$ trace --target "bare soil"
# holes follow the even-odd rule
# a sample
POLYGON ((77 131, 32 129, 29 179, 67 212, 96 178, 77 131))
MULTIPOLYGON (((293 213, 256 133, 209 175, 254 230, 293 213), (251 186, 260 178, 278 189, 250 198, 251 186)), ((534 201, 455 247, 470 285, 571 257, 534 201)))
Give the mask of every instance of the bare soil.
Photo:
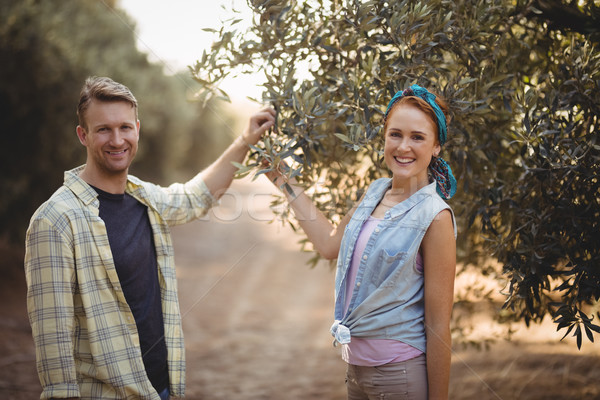
MULTIPOLYGON (((306 265, 312 254, 300 252, 298 241, 301 237, 277 222, 270 224, 271 212, 268 207, 271 188, 259 180, 254 183, 236 181, 217 209, 208 218, 173 229, 181 308, 186 339, 187 369, 187 398, 210 400, 283 400, 308 399, 341 400, 345 398, 344 365, 328 331, 332 319, 334 274, 328 263, 322 261, 313 270, 306 265)), ((503 399, 600 399, 600 350, 597 344, 585 343, 580 351, 571 339, 560 342, 561 335, 550 322, 528 329, 521 327, 510 342, 504 340, 489 318, 483 316, 474 331, 486 337, 497 336, 497 342, 485 350, 455 346, 451 378, 451 398, 468 400, 503 399)), ((35 366, 35 354, 25 307, 25 286, 22 271, 22 254, 2 247, 0 263, 4 276, 0 283, 0 399, 39 399, 40 387, 35 366)))

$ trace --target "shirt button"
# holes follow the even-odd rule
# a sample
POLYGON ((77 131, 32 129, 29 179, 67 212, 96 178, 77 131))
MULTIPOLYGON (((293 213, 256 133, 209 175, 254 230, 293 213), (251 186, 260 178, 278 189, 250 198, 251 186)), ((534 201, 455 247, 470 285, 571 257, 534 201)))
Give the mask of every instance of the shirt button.
POLYGON ((367 260, 368 256, 367 258, 367 255, 363 255, 362 259, 363 258, 365 260, 367 260))
POLYGON ((362 282, 357 282, 356 285, 358 287, 360 287, 361 283, 362 282))
POLYGON ((377 227, 375 230, 376 233, 379 233, 380 231, 379 227, 378 229, 377 227))

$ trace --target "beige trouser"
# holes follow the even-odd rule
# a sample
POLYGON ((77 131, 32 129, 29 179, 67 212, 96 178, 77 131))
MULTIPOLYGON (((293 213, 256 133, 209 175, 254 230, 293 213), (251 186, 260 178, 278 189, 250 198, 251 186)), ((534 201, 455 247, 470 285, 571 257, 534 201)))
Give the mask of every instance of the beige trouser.
POLYGON ((427 375, 425 354, 421 355, 407 361, 396 363, 391 363, 374 367, 359 366, 347 364, 346 383, 348 394, 348 400, 427 400, 427 375))

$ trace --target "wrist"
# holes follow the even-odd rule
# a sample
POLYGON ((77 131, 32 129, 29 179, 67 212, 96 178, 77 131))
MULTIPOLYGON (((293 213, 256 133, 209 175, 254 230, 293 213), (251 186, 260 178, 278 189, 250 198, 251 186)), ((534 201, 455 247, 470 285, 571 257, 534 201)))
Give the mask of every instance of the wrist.
POLYGON ((236 143, 241 146, 246 147, 250 147, 251 145, 244 137, 243 133, 242 135, 239 135, 235 140, 236 143))
POLYGON ((291 202, 295 200, 304 193, 304 188, 294 183, 296 182, 289 181, 282 178, 280 181, 275 183, 288 199, 291 202))

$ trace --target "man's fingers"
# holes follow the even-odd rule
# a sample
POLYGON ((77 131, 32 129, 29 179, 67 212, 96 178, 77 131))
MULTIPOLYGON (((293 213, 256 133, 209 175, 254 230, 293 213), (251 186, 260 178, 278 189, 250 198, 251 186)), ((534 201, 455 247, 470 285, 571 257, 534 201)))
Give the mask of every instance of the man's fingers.
POLYGON ((256 114, 255 115, 256 119, 259 121, 259 125, 263 124, 268 121, 272 122, 273 123, 275 122, 276 112, 273 108, 269 107, 266 107, 261 110, 256 114))

